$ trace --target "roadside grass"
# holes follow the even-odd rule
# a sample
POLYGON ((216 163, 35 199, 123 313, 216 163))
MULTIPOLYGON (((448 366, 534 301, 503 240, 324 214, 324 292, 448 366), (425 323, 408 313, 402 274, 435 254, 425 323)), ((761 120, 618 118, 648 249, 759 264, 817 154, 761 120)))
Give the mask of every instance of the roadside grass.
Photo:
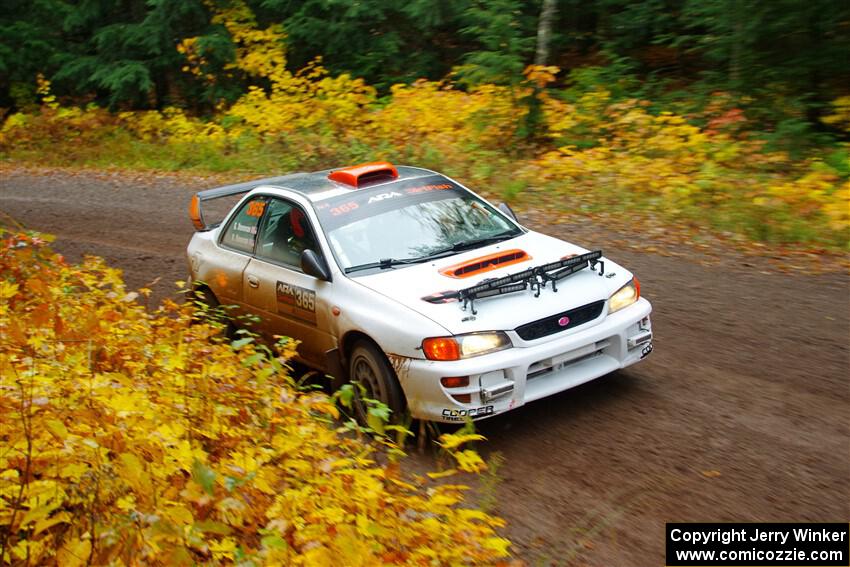
POLYGON ((52 141, 14 148, 1 154, 4 159, 18 162, 48 166, 65 167, 118 168, 136 170, 165 171, 169 172, 190 170, 205 173, 217 173, 226 172, 254 174, 269 172, 288 171, 296 168, 297 164, 283 148, 270 144, 246 144, 242 147, 223 150, 215 145, 195 142, 158 143, 136 139, 128 131, 114 130, 106 134, 100 145, 80 144, 70 141, 52 141))
POLYGON ((601 215, 622 219, 623 226, 629 226, 631 222, 649 216, 669 223, 671 229, 698 231, 708 230, 715 233, 737 236, 736 240, 815 251, 820 250, 838 253, 850 250, 847 232, 831 230, 822 224, 800 217, 790 206, 778 204, 770 212, 752 203, 752 199, 744 194, 737 193, 731 188, 701 202, 673 204, 662 197, 625 191, 614 185, 602 185, 587 194, 573 195, 565 184, 550 183, 534 190, 515 194, 509 189, 500 194, 509 202, 519 199, 532 200, 536 198, 557 212, 575 215, 601 215))
MULTIPOLYGON (((250 177, 323 169, 378 159, 419 166, 446 173, 489 197, 543 208, 557 215, 592 217, 599 215, 617 218, 625 227, 639 230, 640 219, 650 217, 669 225, 682 241, 703 231, 729 235, 740 245, 759 244, 840 255, 850 250, 850 165, 845 149, 835 149, 823 159, 813 157, 794 162, 787 154, 766 152, 760 146, 725 135, 712 135, 666 113, 653 118, 637 106, 622 109, 612 104, 613 110, 598 111, 570 130, 603 137, 591 143, 553 148, 545 140, 535 145, 513 143, 511 136, 486 138, 479 115, 451 134, 428 122, 423 125, 402 124, 379 131, 377 115, 350 131, 325 128, 288 130, 262 134, 254 126, 226 131, 227 117, 208 123, 182 115, 123 113, 119 119, 99 109, 74 112, 69 119, 56 110, 8 119, 0 134, 0 159, 15 163, 65 167, 116 168, 151 171, 214 173, 250 177)), ((396 120, 404 120, 404 114, 390 105, 379 111, 396 120)), ((553 120, 548 126, 554 136, 566 127, 553 120)))

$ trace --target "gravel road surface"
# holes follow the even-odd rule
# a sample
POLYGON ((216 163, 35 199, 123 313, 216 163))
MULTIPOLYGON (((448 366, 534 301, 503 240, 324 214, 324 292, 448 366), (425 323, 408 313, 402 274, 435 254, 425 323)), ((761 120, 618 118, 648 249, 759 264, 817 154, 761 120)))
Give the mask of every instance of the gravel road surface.
MULTIPOLYGON (((623 244, 623 235, 584 220, 560 221, 542 211, 518 208, 518 214, 531 228, 604 251, 640 276, 642 292, 654 304, 655 351, 644 363, 480 424, 479 430, 490 440, 480 448, 485 455, 499 453, 504 461, 497 474, 478 489, 496 500, 494 510, 507 519, 516 555, 534 565, 640 566, 664 564, 664 522, 725 521, 849 521, 850 515, 850 288, 847 273, 816 275, 779 273, 764 262, 730 257, 720 262, 705 262, 700 253, 687 246, 665 247, 666 255, 623 244)), ((191 193, 215 183, 202 177, 10 168, 0 175, 0 209, 28 227, 57 235, 56 249, 74 261, 84 254, 97 254, 123 269, 128 286, 135 288, 154 282, 154 300, 174 292, 173 282, 187 277, 184 249, 193 231, 185 210, 191 193)), ((632 235, 653 249, 663 236, 632 235)))

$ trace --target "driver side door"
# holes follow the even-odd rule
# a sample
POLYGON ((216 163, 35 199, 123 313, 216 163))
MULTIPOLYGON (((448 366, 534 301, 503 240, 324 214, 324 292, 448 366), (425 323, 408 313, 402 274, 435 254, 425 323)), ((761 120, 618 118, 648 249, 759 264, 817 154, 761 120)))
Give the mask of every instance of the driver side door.
POLYGON ((247 303, 261 320, 258 328, 269 338, 278 335, 288 336, 299 341, 298 354, 307 364, 324 369, 326 364, 324 352, 336 348, 336 338, 328 332, 331 315, 327 300, 332 284, 304 273, 300 264, 301 253, 308 248, 321 255, 313 227, 303 209, 295 202, 277 197, 270 197, 266 207, 266 213, 261 224, 254 255, 245 270, 243 293, 247 303))

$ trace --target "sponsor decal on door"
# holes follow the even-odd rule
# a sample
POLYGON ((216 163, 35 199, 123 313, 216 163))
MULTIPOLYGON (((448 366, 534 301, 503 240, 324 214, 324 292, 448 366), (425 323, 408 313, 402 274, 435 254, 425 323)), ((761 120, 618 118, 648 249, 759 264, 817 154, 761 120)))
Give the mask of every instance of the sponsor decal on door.
POLYGON ((314 291, 291 284, 285 282, 277 281, 276 287, 277 307, 277 313, 286 316, 291 316, 313 324, 316 324, 316 314, 315 307, 316 299, 314 291))

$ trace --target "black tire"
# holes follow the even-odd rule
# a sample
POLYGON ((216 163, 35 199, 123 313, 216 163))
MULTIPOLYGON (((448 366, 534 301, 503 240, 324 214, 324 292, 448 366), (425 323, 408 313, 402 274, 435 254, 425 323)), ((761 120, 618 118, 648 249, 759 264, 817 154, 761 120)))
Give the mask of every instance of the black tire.
POLYGON ((354 405, 356 416, 365 425, 368 412, 368 405, 362 401, 360 388, 358 382, 365 390, 362 396, 379 401, 387 405, 392 412, 390 421, 396 423, 401 420, 406 408, 406 402, 400 385, 394 371, 389 364, 384 354, 371 342, 364 340, 358 340, 353 347, 349 359, 349 380, 355 384, 354 390, 355 394, 354 405))
POLYGON ((191 303, 193 308, 193 322, 197 323, 202 322, 208 319, 210 311, 220 306, 219 302, 211 290, 206 287, 195 287, 187 297, 187 301, 191 303))
POLYGON ((207 287, 199 287, 194 290, 193 300, 201 303, 212 309, 218 307, 220 304, 213 292, 207 287))
POLYGON ((237 328, 235 324, 225 313, 223 309, 220 309, 220 303, 210 288, 206 287, 200 287, 195 289, 192 300, 197 304, 195 306, 196 310, 192 320, 196 323, 214 320, 225 324, 224 332, 224 336, 231 340, 235 338, 237 328))

